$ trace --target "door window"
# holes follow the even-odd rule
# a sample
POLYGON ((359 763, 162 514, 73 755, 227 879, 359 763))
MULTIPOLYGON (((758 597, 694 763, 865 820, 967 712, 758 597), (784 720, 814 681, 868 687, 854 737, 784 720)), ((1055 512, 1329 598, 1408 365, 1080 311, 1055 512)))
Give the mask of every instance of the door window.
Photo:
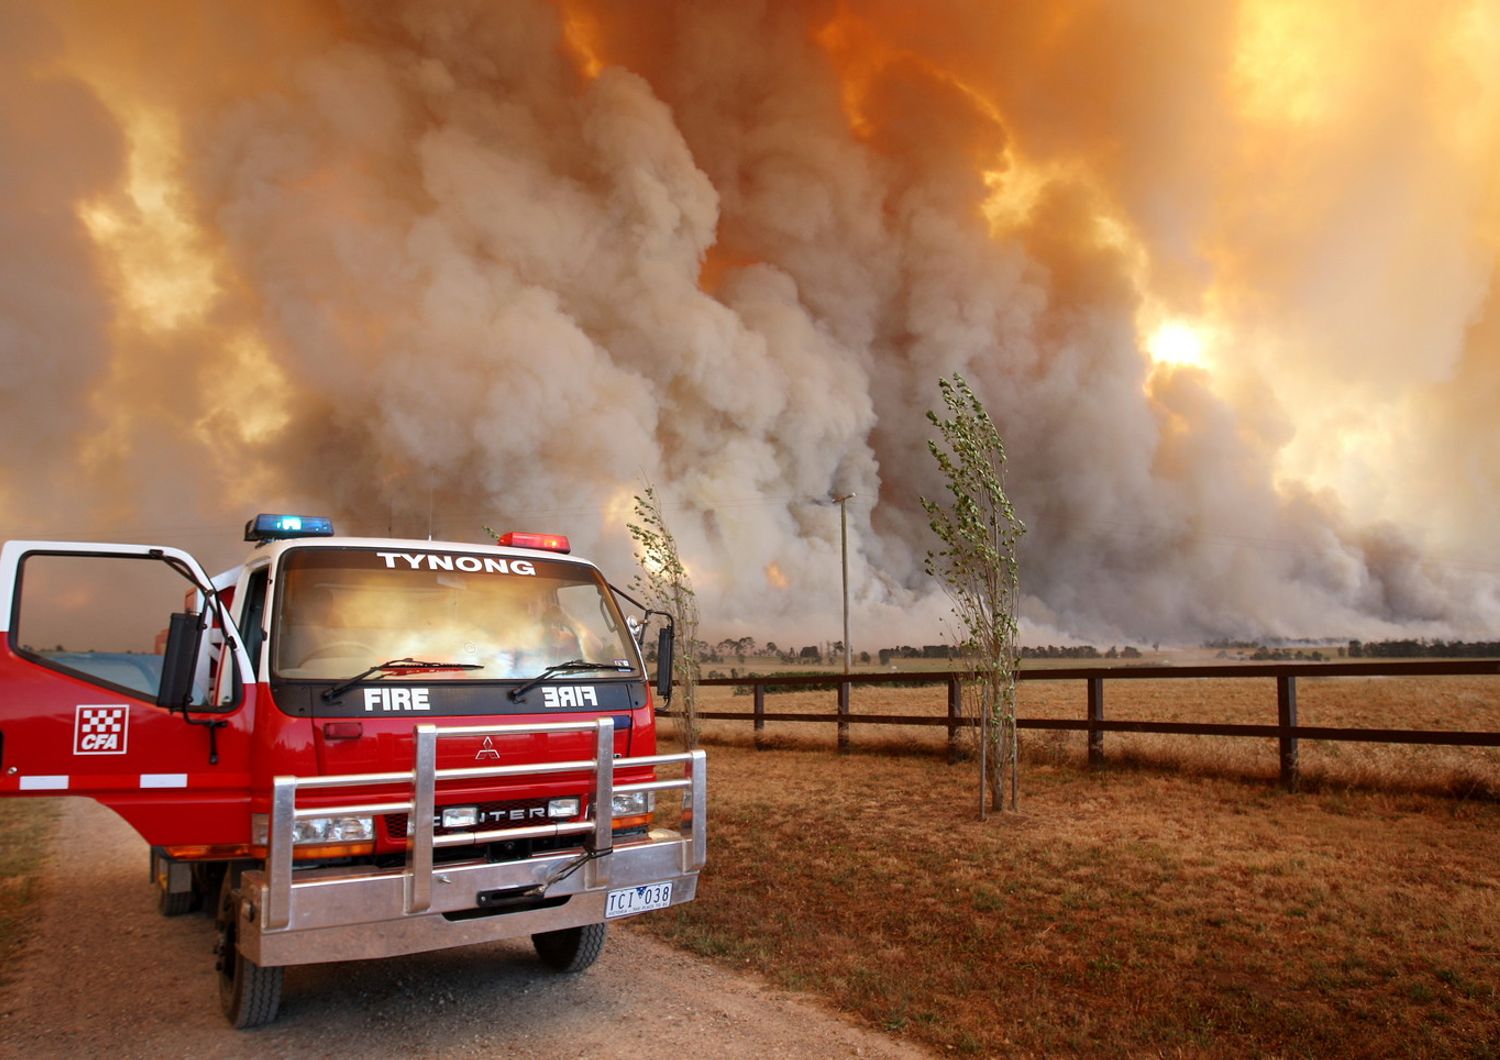
POLYGON ((245 645, 253 673, 259 673, 261 652, 264 638, 264 609, 269 568, 265 567, 251 573, 247 581, 245 596, 240 605, 240 613, 236 621, 245 645))
MULTIPOLYGON (((12 625, 12 646, 23 656, 93 683, 154 700, 160 691, 169 615, 185 610, 195 591, 188 581, 162 561, 149 557, 32 553, 22 561, 12 625)), ((205 705, 210 694, 207 666, 200 666, 201 678, 195 684, 190 705, 205 705)))

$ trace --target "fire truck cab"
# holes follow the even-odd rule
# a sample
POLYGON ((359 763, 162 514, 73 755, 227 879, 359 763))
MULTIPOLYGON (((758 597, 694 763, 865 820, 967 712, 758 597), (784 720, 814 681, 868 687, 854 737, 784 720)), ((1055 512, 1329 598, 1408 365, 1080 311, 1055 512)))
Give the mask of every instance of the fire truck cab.
POLYGON ((658 634, 656 688, 649 685, 641 643, 646 625, 620 611, 620 594, 558 535, 506 534, 495 545, 338 537, 327 519, 260 515, 245 528, 253 548, 243 564, 211 578, 188 553, 164 546, 9 540, 0 551, 0 796, 82 795, 111 807, 147 841, 160 910, 171 916, 202 905, 216 915, 216 967, 221 1005, 231 1024, 247 1028, 276 1018, 285 966, 392 955, 529 935, 542 962, 562 971, 581 971, 599 955, 609 921, 692 900, 706 855, 706 762, 703 753, 657 754, 655 699, 669 697, 673 633, 669 618, 658 634))

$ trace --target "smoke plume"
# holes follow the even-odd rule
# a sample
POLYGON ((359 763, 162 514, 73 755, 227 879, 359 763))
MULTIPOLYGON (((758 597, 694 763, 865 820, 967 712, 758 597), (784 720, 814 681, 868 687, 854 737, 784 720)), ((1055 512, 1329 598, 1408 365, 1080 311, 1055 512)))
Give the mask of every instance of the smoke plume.
POLYGON ((939 376, 965 374, 1007 439, 1012 494, 1029 529, 1021 561, 1030 636, 1149 640, 1234 636, 1492 635, 1500 609, 1500 571, 1488 530, 1500 515, 1495 416, 1499 388, 1500 16, 1483 0, 1381 6, 1266 0, 1158 5, 776 0, 175 3, 0 3, 0 428, 13 456, 0 476, 6 534, 165 540, 232 563, 234 529, 253 510, 315 510, 352 532, 482 540, 482 525, 562 531, 624 580, 631 496, 643 478, 656 484, 699 590, 708 633, 835 638, 839 608, 839 517, 829 495, 847 492, 855 646, 934 638, 947 601, 921 570, 931 539, 917 498, 942 491, 925 443, 939 376))

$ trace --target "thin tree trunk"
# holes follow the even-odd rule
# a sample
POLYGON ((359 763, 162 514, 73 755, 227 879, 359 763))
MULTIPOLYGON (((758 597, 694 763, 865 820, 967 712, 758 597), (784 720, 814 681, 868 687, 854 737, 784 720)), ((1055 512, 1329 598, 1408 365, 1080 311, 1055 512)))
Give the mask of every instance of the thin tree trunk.
POLYGON ((982 701, 980 705, 979 776, 979 821, 986 821, 989 795, 989 781, 987 768, 988 734, 989 722, 988 711, 982 701))

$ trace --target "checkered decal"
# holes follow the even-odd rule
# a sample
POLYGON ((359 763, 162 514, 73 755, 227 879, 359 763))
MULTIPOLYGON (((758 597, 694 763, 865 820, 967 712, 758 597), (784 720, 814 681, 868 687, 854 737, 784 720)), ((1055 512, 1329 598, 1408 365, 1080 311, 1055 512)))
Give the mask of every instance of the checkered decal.
POLYGON ((78 705, 76 709, 73 754, 80 755, 125 754, 127 750, 129 707, 125 705, 78 705))

